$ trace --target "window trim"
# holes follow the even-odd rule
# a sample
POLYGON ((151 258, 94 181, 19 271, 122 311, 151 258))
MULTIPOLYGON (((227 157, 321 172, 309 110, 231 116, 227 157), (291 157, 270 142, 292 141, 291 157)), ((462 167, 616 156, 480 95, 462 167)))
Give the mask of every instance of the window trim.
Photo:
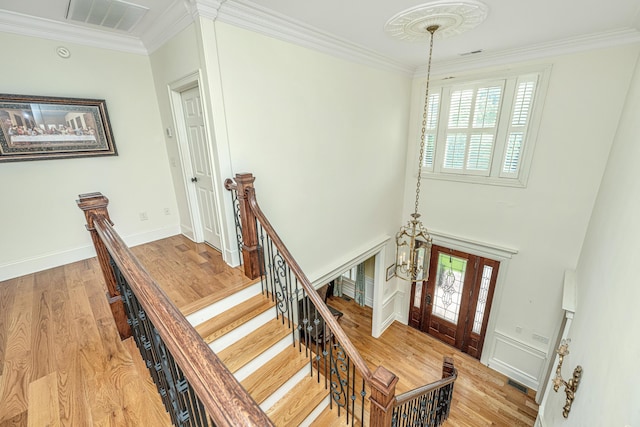
MULTIPOLYGON (((442 163, 444 158, 445 146, 446 123, 442 125, 445 115, 438 115, 438 125, 436 131, 436 140, 441 145, 434 148, 434 159, 432 167, 422 167, 422 177, 431 179, 525 188, 527 184, 538 135, 551 72, 551 65, 543 65, 495 71, 457 77, 448 77, 431 82, 430 96, 436 93, 440 93, 439 105, 440 112, 445 111, 449 104, 443 88, 468 86, 493 83, 505 79, 504 91, 502 95, 502 104, 509 95, 512 100, 521 77, 538 74, 536 89, 526 130, 526 139, 520 157, 521 163, 517 174, 503 173, 504 156, 507 145, 505 136, 498 141, 499 135, 506 135, 510 128, 512 108, 501 108, 489 173, 482 174, 444 170, 442 163)), ((420 82, 416 97, 415 109, 416 113, 413 122, 416 126, 416 136, 411 140, 414 154, 414 165, 418 161, 422 113, 424 105, 424 95, 426 87, 426 82, 420 82)))

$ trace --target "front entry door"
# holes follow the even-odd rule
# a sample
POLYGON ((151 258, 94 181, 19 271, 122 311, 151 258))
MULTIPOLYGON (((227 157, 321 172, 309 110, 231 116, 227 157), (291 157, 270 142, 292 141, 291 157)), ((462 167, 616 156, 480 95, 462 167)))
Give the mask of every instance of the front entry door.
POLYGON ((432 251, 429 277, 427 281, 413 282, 409 322, 410 326, 423 331, 447 343, 476 358, 480 358, 499 266, 497 261, 434 245, 432 251))
POLYGON ((213 179, 209 148, 205 130, 205 125, 201 100, 198 86, 181 93, 188 145, 192 169, 192 176, 188 185, 193 185, 195 189, 197 208, 197 213, 200 219, 199 224, 193 225, 201 230, 204 241, 216 248, 221 248, 221 241, 216 212, 215 197, 213 189, 213 179))

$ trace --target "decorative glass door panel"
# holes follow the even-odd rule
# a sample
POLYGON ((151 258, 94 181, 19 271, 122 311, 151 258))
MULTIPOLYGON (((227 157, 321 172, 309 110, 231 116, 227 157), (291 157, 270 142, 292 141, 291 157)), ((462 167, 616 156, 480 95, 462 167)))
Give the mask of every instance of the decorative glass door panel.
POLYGON ((480 290, 477 303, 472 331, 473 333, 480 334, 481 333, 482 321, 484 317, 484 313, 486 306, 487 299, 489 291, 489 285, 491 280, 493 268, 489 265, 485 265, 483 269, 481 280, 480 290))
POLYGON ((434 245, 432 249, 429 280, 414 282, 412 288, 409 321, 410 326, 421 330, 479 359, 485 335, 498 270, 499 262, 474 255, 434 245))
POLYGON ((442 253, 439 253, 435 291, 434 296, 432 314, 450 322, 454 324, 458 323, 463 286, 466 270, 467 260, 442 253))

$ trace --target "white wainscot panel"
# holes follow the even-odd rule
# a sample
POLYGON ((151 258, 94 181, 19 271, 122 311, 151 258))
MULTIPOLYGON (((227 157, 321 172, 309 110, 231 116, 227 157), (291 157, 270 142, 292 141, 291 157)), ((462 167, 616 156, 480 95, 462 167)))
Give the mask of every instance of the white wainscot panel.
POLYGON ((496 331, 493 345, 488 363, 489 367, 534 390, 538 390, 540 379, 546 365, 546 353, 518 341, 496 331))
POLYGON ((381 313, 382 311, 382 321, 380 331, 380 335, 396 320, 395 303, 395 294, 390 297, 386 299, 383 303, 381 313))

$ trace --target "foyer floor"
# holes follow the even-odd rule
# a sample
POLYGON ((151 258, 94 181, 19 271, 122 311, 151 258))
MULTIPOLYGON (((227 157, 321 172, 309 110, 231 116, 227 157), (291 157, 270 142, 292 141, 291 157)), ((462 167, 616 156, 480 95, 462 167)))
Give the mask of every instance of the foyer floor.
MULTIPOLYGON (((95 258, 0 282, 0 427, 49 425, 47 420, 58 421, 50 425, 75 426, 162 426, 171 425, 132 341, 119 341, 104 294, 104 283, 95 258)), ((459 375, 455 388, 453 407, 447 426, 533 426, 537 410, 534 399, 507 385, 507 378, 485 367, 477 361, 411 328, 396 322, 378 339, 371 338, 371 310, 339 298, 332 298, 329 303, 344 313, 341 324, 373 371, 380 363, 400 377, 398 391, 403 392, 440 378, 443 355, 453 356, 459 375)), ((190 313, 244 287, 249 281, 240 270, 227 267, 218 252, 205 245, 195 244, 180 235, 132 248, 133 252, 183 313, 190 313)))

